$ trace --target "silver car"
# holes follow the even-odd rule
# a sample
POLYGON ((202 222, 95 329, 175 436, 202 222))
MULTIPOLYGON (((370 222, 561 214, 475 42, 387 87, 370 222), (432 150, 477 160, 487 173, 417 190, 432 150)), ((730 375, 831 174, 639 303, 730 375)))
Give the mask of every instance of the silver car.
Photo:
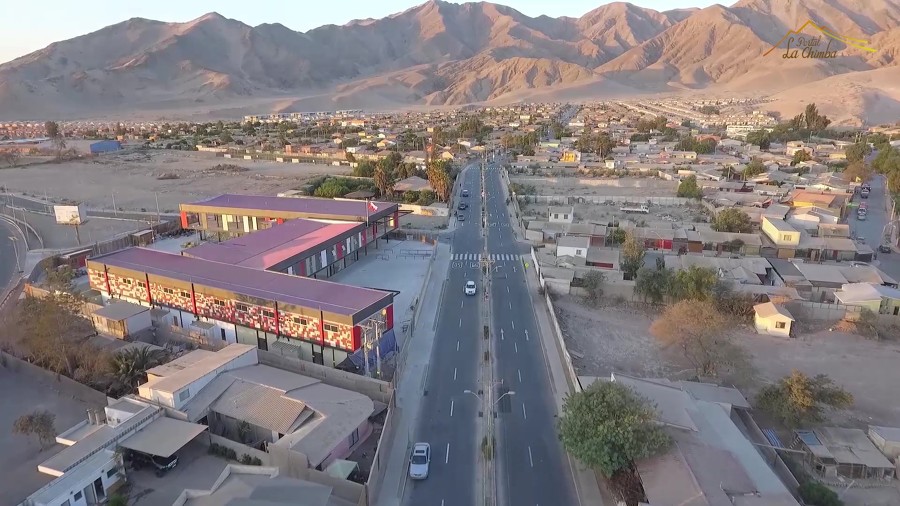
POLYGON ((410 458, 409 473, 410 478, 413 479, 419 480, 427 478, 429 473, 430 455, 430 445, 427 443, 421 442, 415 444, 410 458))

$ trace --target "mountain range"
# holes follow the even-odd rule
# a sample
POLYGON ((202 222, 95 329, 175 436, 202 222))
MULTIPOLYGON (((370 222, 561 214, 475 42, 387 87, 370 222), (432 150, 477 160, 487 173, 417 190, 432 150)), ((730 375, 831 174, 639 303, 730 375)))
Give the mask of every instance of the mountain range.
MULTIPOLYGON (((900 0, 742 0, 729 7, 657 11, 619 2, 603 5, 578 18, 529 17, 509 7, 485 2, 460 4, 431 0, 383 19, 357 20, 342 26, 326 25, 301 34, 277 23, 252 26, 211 13, 184 24, 134 18, 73 39, 66 40, 0 65, 0 119, 59 117, 94 117, 130 111, 188 111, 216 115, 288 110, 322 110, 356 108, 374 110, 542 100, 583 100, 644 95, 741 96, 771 96, 786 115, 814 100, 822 111, 846 123, 894 121, 900 114, 900 27, 900 0), (831 59, 782 59, 783 49, 762 56, 787 33, 808 20, 837 34, 868 41, 874 53, 832 43, 839 56, 831 59)), ((806 29, 804 36, 822 35, 814 29, 806 29)))

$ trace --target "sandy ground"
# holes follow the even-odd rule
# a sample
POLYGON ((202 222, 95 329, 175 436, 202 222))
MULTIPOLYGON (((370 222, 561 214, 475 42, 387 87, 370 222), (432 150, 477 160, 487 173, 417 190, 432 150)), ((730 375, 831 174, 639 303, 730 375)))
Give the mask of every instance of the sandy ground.
POLYGON ((126 233, 149 229, 149 222, 113 218, 91 217, 84 223, 78 227, 56 223, 55 217, 51 216, 33 213, 27 213, 28 224, 39 231, 44 242, 44 247, 50 249, 59 249, 90 245, 97 242, 101 242, 126 233))
POLYGON ((349 168, 315 164, 292 164, 262 161, 217 158, 207 153, 168 151, 150 151, 108 155, 92 160, 81 160, 0 170, 2 185, 16 191, 60 201, 65 199, 86 202, 89 208, 110 208, 117 207, 122 209, 156 211, 156 195, 162 212, 175 212, 180 204, 226 193, 261 194, 274 194, 301 186, 312 177, 325 174, 349 174, 349 168), (247 169, 239 172, 211 171, 216 164, 231 164, 247 169), (178 179, 158 179, 165 174, 177 175, 178 179))
MULTIPOLYGON (((672 206, 652 205, 650 214, 628 213, 619 210, 626 204, 605 205, 601 204, 574 204, 576 222, 584 222, 604 223, 629 221, 635 225, 663 229, 689 226, 698 220, 704 220, 705 212, 698 206, 672 206)), ((525 217, 542 220, 546 220, 549 204, 545 203, 528 203, 520 206, 525 217)))
POLYGON ((37 466, 65 448, 62 444, 55 444, 41 451, 35 438, 14 434, 11 430, 14 420, 20 416, 38 410, 46 410, 55 415, 55 428, 60 432, 68 429, 85 418, 86 409, 92 406, 68 395, 63 395, 54 388, 53 381, 37 381, 32 376, 13 371, 11 368, 0 366, 0 397, 3 401, 4 408, 0 410, 0 466, 3 471, 0 475, 0 504, 17 504, 29 495, 52 480, 52 476, 38 472, 37 466))
MULTIPOLYGON (((826 330, 804 335, 794 340, 758 335, 746 326, 734 331, 737 342, 750 358, 753 375, 752 381, 736 384, 750 399, 761 386, 776 381, 796 369, 809 375, 826 374, 855 396, 855 406, 846 413, 835 413, 830 423, 858 426, 869 424, 900 426, 900 408, 897 404, 895 387, 900 381, 900 369, 896 365, 900 351, 900 343, 870 341, 857 336, 826 330)), ((653 318, 641 310, 624 307, 606 307, 596 310, 584 306, 578 298, 567 296, 557 300, 560 322, 577 371, 582 375, 604 376, 612 372, 637 375, 682 378, 690 372, 676 350, 662 350, 648 331, 653 318)))
POLYGON ((595 196, 628 196, 632 195, 646 197, 650 196, 663 197, 674 197, 677 189, 677 182, 664 180, 656 178, 636 178, 632 177, 614 178, 549 177, 523 176, 511 176, 511 182, 534 187, 538 195, 595 196))

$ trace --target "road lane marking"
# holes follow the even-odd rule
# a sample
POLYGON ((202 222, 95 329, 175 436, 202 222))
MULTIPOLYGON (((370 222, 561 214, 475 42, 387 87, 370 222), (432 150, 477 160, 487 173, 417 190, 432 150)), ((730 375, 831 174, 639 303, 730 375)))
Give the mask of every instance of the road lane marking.
POLYGON ((512 324, 512 328, 515 329, 515 325, 513 320, 511 323, 512 324))
MULTIPOLYGON (((451 399, 450 416, 451 417, 453 416, 454 406, 454 400, 451 399)), ((524 409, 524 403, 523 405, 523 411, 524 409)))
POLYGON ((501 340, 505 340, 504 333, 504 331, 501 327, 501 340))
POLYGON ((465 300, 461 301, 461 308, 465 307, 464 306, 464 301, 465 300))
POLYGON ((510 310, 512 309, 511 302, 510 300, 508 303, 509 304, 509 308, 510 310))
POLYGON ((518 350, 517 343, 514 342, 515 350, 516 353, 518 353, 518 350))
POLYGON ((459 320, 459 327, 461 327, 462 321, 461 317, 459 320))
POLYGON ((510 293, 510 290, 508 285, 507 288, 507 292, 510 293))
POLYGON ((449 455, 450 447, 450 443, 447 443, 445 461, 445 463, 446 465, 449 461, 449 455))
POLYGON ((522 382, 521 371, 522 370, 517 370, 518 375, 518 379, 520 383, 522 382))
MULTIPOLYGON (((526 408, 525 409, 525 405, 524 401, 522 405, 523 417, 525 419, 527 419, 526 408)), ((451 407, 451 413, 452 411, 452 405, 451 407)))
POLYGON ((457 344, 456 351, 459 351, 460 345, 460 341, 458 340, 457 344))
POLYGON ((456 381, 457 377, 457 368, 454 368, 454 381, 456 381))
POLYGON ((528 446, 529 461, 532 468, 533 466, 534 468, 533 460, 532 451, 530 446, 528 446))

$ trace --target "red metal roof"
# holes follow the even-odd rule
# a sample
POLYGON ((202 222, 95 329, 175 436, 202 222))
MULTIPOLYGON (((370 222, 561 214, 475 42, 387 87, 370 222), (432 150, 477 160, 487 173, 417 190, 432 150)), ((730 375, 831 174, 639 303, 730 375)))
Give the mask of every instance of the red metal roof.
POLYGON ((302 219, 293 219, 266 229, 218 243, 208 242, 184 251, 184 255, 207 260, 260 269, 267 269, 293 257, 304 258, 310 253, 333 244, 338 237, 356 229, 360 232, 366 227, 363 223, 342 223, 332 224, 302 219))
POLYGON ((142 248, 130 248, 94 258, 87 261, 190 282, 197 285, 228 290, 242 295, 280 302, 341 315, 354 316, 361 310, 380 304, 384 307, 391 303, 393 294, 387 292, 326 281, 232 265, 142 248))

